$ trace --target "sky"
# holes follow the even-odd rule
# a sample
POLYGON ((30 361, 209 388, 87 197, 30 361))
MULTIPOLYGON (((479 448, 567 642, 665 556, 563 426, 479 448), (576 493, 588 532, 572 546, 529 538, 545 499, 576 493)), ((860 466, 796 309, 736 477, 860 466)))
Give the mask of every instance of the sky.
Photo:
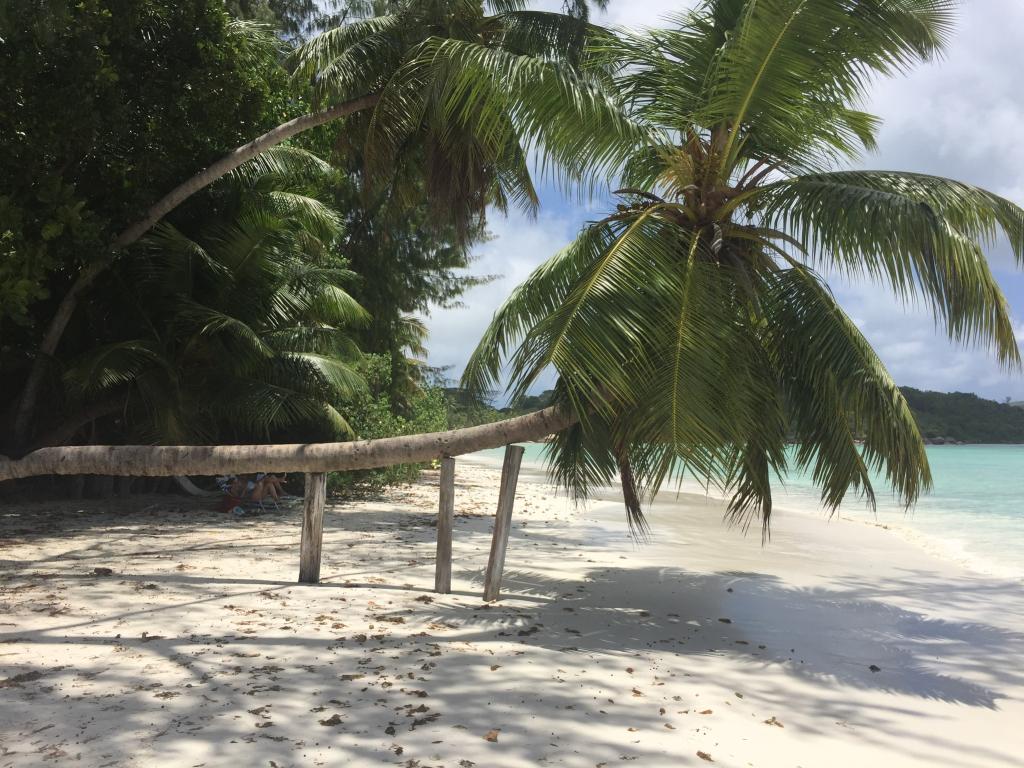
MULTIPOLYGON (((1024 205, 1024 45, 1024 2, 1020 0, 963 0, 955 33, 943 58, 917 68, 908 75, 877 81, 866 108, 883 119, 878 150, 862 160, 861 167, 926 172, 970 182, 1024 205)), ((430 365, 449 368, 448 377, 457 379, 497 307, 535 268, 573 239, 585 222, 601 217, 610 204, 607 192, 584 204, 567 200, 549 188, 542 193, 541 211, 535 219, 513 212, 506 217, 494 212, 488 222, 495 239, 477 247, 471 273, 502 275, 498 280, 467 292, 461 308, 433 310, 428 318, 430 365)), ((1024 373, 1002 370, 989 349, 967 348, 948 341, 927 310, 902 306, 887 289, 876 284, 831 281, 836 296, 877 351, 898 384, 931 390, 972 392, 995 400, 1024 400, 1024 373)), ((608 10, 594 18, 598 23, 629 27, 660 26, 665 16, 693 5, 685 0, 610 0, 608 10)), ((1016 267, 1008 246, 996 246, 986 252, 993 270, 1009 301, 1019 342, 1024 345, 1024 270, 1016 267)), ((536 6, 557 10, 561 0, 545 0, 536 6)), ((554 372, 537 384, 540 390, 554 382, 554 372)))

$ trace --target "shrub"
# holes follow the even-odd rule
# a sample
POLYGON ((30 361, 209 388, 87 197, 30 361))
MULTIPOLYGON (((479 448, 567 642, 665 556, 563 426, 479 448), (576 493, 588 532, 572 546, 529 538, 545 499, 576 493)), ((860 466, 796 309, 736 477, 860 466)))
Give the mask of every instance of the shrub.
MULTIPOLYGON (((366 355, 358 368, 368 384, 368 393, 353 402, 344 404, 338 408, 343 413, 359 439, 372 439, 446 430, 448 427, 447 408, 443 391, 436 387, 421 387, 410 397, 405 414, 396 413, 389 400, 391 377, 391 363, 384 355, 366 355)), ((400 465, 379 469, 329 473, 328 492, 350 495, 378 492, 387 486, 415 481, 424 464, 400 465)))

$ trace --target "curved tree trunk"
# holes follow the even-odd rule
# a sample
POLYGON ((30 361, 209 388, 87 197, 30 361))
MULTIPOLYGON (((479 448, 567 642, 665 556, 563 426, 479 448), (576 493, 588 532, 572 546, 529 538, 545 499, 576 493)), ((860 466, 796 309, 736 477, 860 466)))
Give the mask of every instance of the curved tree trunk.
POLYGON ((44 335, 23 388, 15 413, 12 428, 14 443, 18 450, 23 450, 29 438, 29 428, 35 412, 35 408, 47 368, 76 307, 80 293, 90 286, 111 262, 112 258, 108 257, 91 263, 82 270, 60 303, 44 335))
POLYGON ((408 463, 416 463, 520 442, 537 440, 565 429, 577 422, 577 417, 557 405, 537 412, 491 424, 443 432, 353 442, 280 445, 216 446, 81 446, 42 448, 18 460, 0 458, 0 481, 43 475, 71 475, 80 474, 154 476, 236 474, 262 472, 320 472, 376 468, 408 463))
MULTIPOLYGON (((379 99, 379 94, 370 94, 329 108, 316 113, 304 115, 282 124, 248 143, 236 149, 178 186, 150 207, 144 216, 124 230, 111 244, 111 251, 116 252, 136 242, 168 213, 194 194, 264 151, 304 131, 331 121, 375 106, 379 99)), ((114 260, 111 254, 88 265, 80 273, 62 300, 48 326, 22 391, 12 426, 15 445, 22 449, 27 443, 29 429, 46 369, 73 314, 80 296, 114 260)))
POLYGON ((369 94, 315 113, 304 115, 282 124, 230 153, 178 186, 150 207, 145 216, 131 225, 120 234, 112 244, 112 250, 120 250, 135 242, 167 214, 189 197, 267 149, 271 148, 300 133, 331 121, 375 106, 379 100, 379 94, 369 94))

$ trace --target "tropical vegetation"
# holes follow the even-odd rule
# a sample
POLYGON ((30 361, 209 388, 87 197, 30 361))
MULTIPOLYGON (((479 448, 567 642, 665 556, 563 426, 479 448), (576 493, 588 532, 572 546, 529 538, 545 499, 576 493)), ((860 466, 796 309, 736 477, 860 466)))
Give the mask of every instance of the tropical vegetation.
POLYGON ((260 442, 291 437, 302 441, 347 439, 355 435, 337 405, 357 398, 366 388, 355 368, 360 356, 353 334, 369 320, 366 312, 345 289, 355 278, 332 248, 342 233, 341 215, 303 192, 310 179, 331 171, 329 166, 307 152, 293 149, 269 153, 262 164, 218 187, 214 211, 189 222, 187 231, 163 222, 142 241, 139 255, 113 270, 114 288, 96 291, 106 311, 104 322, 137 335, 97 346, 68 361, 63 376, 70 401, 109 402, 121 428, 112 438, 138 443, 260 442))
MULTIPOLYGON (((347 3, 336 28, 294 49, 262 27, 231 19, 209 0, 182 3, 109 1, 80 4, 54 3, 38 13, 14 3, 3 10, 4 90, 20 108, 3 116, 15 141, 5 145, 3 195, 4 347, 7 450, 18 452, 52 439, 282 439, 298 420, 312 421, 314 400, 336 430, 305 432, 307 439, 337 435, 345 420, 327 395, 353 397, 351 375, 341 392, 339 374, 357 345, 390 357, 389 406, 408 418, 422 369, 423 327, 412 313, 453 302, 480 279, 457 274, 470 261, 469 248, 485 235, 483 216, 488 205, 534 204, 536 196, 524 160, 528 145, 581 114, 624 122, 607 103, 555 66, 557 45, 582 24, 583 5, 571 16, 526 14, 518 5, 497 3, 490 17, 474 3, 347 3), (245 258, 248 282, 221 260, 253 226, 287 225, 288 214, 264 195, 242 214, 223 202, 232 196, 216 178, 272 167, 289 153, 273 149, 299 132, 304 146, 331 160, 336 172, 305 191, 306 204, 334 210, 335 231, 303 258, 324 275, 353 267, 343 287, 369 310, 359 323, 345 322, 345 360, 308 347, 269 350, 267 335, 295 322, 307 337, 317 328, 321 346, 331 326, 304 309, 289 317, 276 305, 279 291, 296 291, 292 266, 265 254, 245 258), (247 337, 251 355, 280 366, 282 354, 321 354, 318 383, 287 394, 250 394, 231 407, 205 397, 198 382, 237 382, 237 374, 272 384, 240 348, 247 337), (205 368, 184 387, 163 381, 175 398, 147 396, 157 370, 178 371, 178 351, 205 368), (549 79, 547 106, 533 90, 510 94, 495 83, 517 68, 549 79), (226 428, 197 405, 217 402, 220 413, 246 411, 251 429, 226 428), (258 148, 225 154, 231 146, 284 120, 258 148), (233 353, 220 356, 203 347, 235 334, 233 353), (66 88, 41 87, 54 71, 68 72, 66 88), (550 97, 557 88, 586 97, 577 104, 550 97), (97 417, 110 414, 116 402, 125 416, 95 428, 97 417), (343 125, 320 126, 359 109, 368 113, 343 125), (195 296, 219 273, 218 295, 195 296), (532 107, 519 109, 523 94, 535 97, 532 107), (151 338, 136 338, 141 319, 151 338), (183 333, 193 340, 171 352, 183 333), (150 405, 146 419, 136 418, 143 403, 150 405), (178 311, 187 304, 191 327, 178 311)), ((325 20, 302 3, 236 6, 237 14, 297 19, 314 28, 325 20)), ((295 254, 326 233, 291 227, 295 254)), ((542 150, 555 156, 557 136, 542 150)))
MULTIPOLYGON (((19 0, 2 13, 1 84, 24 109, 0 117, 13 142, 2 158, 9 179, 0 191, 0 226, 10 293, 2 355, 11 452, 22 452, 63 424, 74 440, 231 441, 376 436, 443 427, 444 401, 428 391, 420 313, 456 301, 477 279, 464 276, 474 245, 485 239, 488 210, 537 210, 537 168, 566 192, 586 195, 614 179, 619 203, 518 288, 494 317, 463 377, 468 408, 510 376, 510 397, 521 402, 547 370, 557 371, 553 410, 517 423, 515 434, 558 432, 550 447, 553 476, 577 495, 619 477, 632 523, 642 525, 642 500, 684 470, 727 492, 735 522, 770 522, 772 477, 794 464, 811 472, 831 508, 852 491, 874 498, 868 473, 879 469, 909 505, 931 482, 921 435, 903 394, 827 286, 831 275, 865 276, 892 290, 897 300, 925 302, 954 340, 988 346, 1007 367, 1021 364, 1006 305, 982 248, 1002 236, 1024 260, 1024 210, 984 190, 944 178, 904 172, 849 170, 875 144, 879 122, 861 109, 869 84, 940 54, 953 24, 954 0, 708 0, 652 31, 605 30, 589 22, 587 3, 567 2, 564 14, 533 10, 519 0, 403 0, 339 3, 327 17, 301 2, 233 3, 234 14, 273 22, 279 34, 229 15, 211 0, 104 0, 52 5, 35 15, 19 0), (76 89, 58 92, 94 137, 71 136, 55 95, 39 85, 65 67, 78 67, 76 89), (96 415, 101 404, 114 401, 120 412, 96 415), (783 447, 794 437, 799 445, 791 461, 783 447)), ((457 439, 467 445, 512 434, 497 425, 457 439)), ((404 455, 436 451, 426 436, 404 455)))
MULTIPOLYGON (((16 446, 24 443, 52 360, 80 299, 120 256, 168 214, 221 177, 284 141, 342 118, 349 118, 336 144, 341 153, 349 146, 364 153, 364 188, 408 199, 409 187, 423 190, 436 216, 454 223, 460 233, 473 231, 489 205, 503 209, 510 203, 532 208, 537 200, 527 164, 528 150, 557 165, 565 179, 591 178, 613 159, 631 125, 597 84, 581 77, 576 54, 583 40, 585 3, 573 4, 574 16, 524 11, 522 2, 490 2, 491 16, 480 2, 407 0, 379 5, 355 2, 345 23, 308 41, 286 57, 292 88, 302 98, 287 102, 287 114, 299 114, 218 159, 159 197, 135 198, 134 212, 101 253, 77 271, 42 332, 34 360, 15 407, 11 432, 16 446)), ((37 48, 38 25, 51 19, 35 20, 30 8, 11 9, 5 22, 37 48)), ((249 33, 246 48, 258 55, 266 53, 268 36, 249 33)), ((98 47, 118 48, 119 40, 107 36, 98 47)), ((136 37, 147 38, 146 26, 125 30, 136 37)), ((99 17, 113 17, 112 9, 99 5, 99 17)))

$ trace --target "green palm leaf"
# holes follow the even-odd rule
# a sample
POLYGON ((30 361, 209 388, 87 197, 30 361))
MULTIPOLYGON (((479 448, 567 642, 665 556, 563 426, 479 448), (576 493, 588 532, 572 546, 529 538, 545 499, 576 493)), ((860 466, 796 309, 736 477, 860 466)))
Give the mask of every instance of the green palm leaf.
POLYGON ((708 0, 691 13, 673 17, 673 28, 642 33, 590 34, 582 63, 596 84, 614 82, 630 118, 649 127, 648 140, 634 143, 625 162, 622 201, 607 219, 588 226, 574 243, 540 267, 499 309, 468 365, 462 382, 470 389, 490 390, 505 376, 513 398, 523 395, 551 367, 559 374, 558 397, 581 418, 578 425, 551 443, 549 460, 555 478, 579 497, 619 475, 631 525, 638 523, 641 506, 668 480, 691 476, 728 495, 727 518, 745 528, 759 518, 767 535, 774 481, 792 466, 811 472, 827 508, 835 509, 851 491, 875 501, 871 478, 877 471, 909 506, 931 481, 920 434, 899 391, 872 349, 809 266, 882 280, 904 301, 923 297, 954 339, 989 346, 1009 366, 1020 360, 1004 299, 981 250, 1005 236, 1020 261, 1024 245, 1024 212, 1016 205, 975 187, 921 174, 831 171, 833 163, 874 146, 877 120, 858 107, 870 80, 937 54, 950 29, 951 0, 708 0))
POLYGON ((990 270, 981 246, 994 244, 1001 233, 1007 238, 1019 261, 1024 261, 1024 209, 991 193, 966 184, 923 174, 868 171, 850 171, 801 176, 767 186, 757 194, 765 200, 762 218, 768 225, 786 230, 807 246, 819 265, 887 281, 901 297, 924 296, 954 339, 993 346, 1002 362, 1016 366, 1021 360, 1006 302, 990 270))

